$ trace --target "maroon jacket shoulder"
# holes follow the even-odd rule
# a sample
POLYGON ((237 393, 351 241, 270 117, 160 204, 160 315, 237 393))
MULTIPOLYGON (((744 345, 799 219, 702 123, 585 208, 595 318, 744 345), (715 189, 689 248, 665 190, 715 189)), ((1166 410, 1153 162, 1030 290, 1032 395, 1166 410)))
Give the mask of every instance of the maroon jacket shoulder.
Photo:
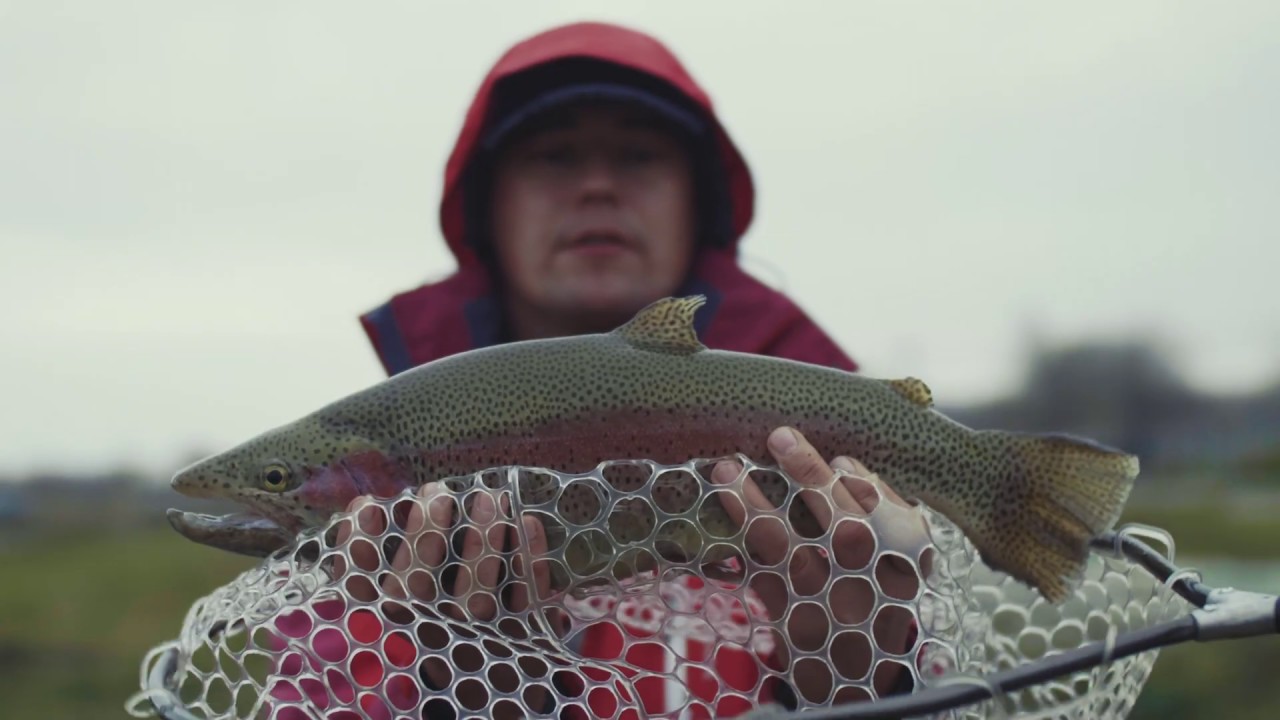
MULTIPOLYGON (((767 286, 743 271, 726 251, 706 250, 701 254, 693 274, 680 294, 704 294, 708 301, 695 320, 702 343, 711 348, 771 356, 853 371, 858 367, 808 315, 785 295, 767 286)), ((361 323, 388 374, 393 375, 415 366, 464 351, 498 343, 499 311, 482 270, 475 267, 455 273, 444 280, 395 295, 389 302, 361 316, 361 323)))

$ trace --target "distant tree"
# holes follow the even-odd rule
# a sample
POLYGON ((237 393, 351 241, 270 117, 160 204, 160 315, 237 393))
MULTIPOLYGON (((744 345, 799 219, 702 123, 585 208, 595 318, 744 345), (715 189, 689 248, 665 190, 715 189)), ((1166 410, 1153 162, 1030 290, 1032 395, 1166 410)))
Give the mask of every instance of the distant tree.
POLYGON ((1139 455, 1149 453, 1161 428, 1180 421, 1203 406, 1203 399, 1185 383, 1162 352, 1152 342, 1140 341, 1097 342, 1065 348, 1038 350, 1033 357, 1022 401, 1027 420, 1034 426, 1043 429, 1057 428, 1086 433, 1139 455))

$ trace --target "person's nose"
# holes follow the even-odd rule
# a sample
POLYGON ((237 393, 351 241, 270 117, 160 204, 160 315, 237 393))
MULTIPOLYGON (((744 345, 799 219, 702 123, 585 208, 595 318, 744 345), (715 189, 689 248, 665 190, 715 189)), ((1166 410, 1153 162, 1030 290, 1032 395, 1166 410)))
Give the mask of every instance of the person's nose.
POLYGON ((583 165, 580 181, 580 193, 584 200, 591 199, 612 199, 616 197, 618 186, 617 170, 605 155, 596 153, 591 155, 583 165))

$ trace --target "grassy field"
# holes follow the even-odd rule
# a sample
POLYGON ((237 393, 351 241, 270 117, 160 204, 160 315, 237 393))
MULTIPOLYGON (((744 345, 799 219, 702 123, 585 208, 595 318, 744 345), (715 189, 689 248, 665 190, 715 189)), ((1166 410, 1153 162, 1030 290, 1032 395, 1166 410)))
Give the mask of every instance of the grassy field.
MULTIPOLYGON (((1137 720, 1168 720, 1172 718, 1231 718, 1235 720, 1271 720, 1280 715, 1280 687, 1275 684, 1275 669, 1280 667, 1280 637, 1272 636, 1203 644, 1189 643, 1168 648, 1161 653, 1151 677, 1131 716, 1137 720)), ((1199 567, 1211 583, 1214 569, 1210 559, 1200 564, 1187 562, 1185 557, 1247 559, 1261 562, 1272 568, 1271 579, 1280 563, 1280 514, 1273 505, 1251 507, 1247 512, 1229 509, 1225 503, 1197 506, 1176 506, 1157 509, 1137 505, 1127 510, 1121 522, 1138 522, 1163 528, 1172 535, 1176 543, 1178 564, 1199 567)), ((1241 578, 1237 588, 1280 595, 1280 587, 1257 584, 1261 578, 1241 578)))
MULTIPOLYGON (((0 715, 8 718, 124 718, 123 703, 138 687, 139 662, 150 647, 176 636, 190 602, 226 582, 251 564, 250 560, 196 546, 163 527, 114 534, 46 536, 0 546, 0 577, 5 578, 0 598, 0 715)), ((1280 666, 1280 638, 1273 637, 1204 645, 1188 644, 1165 650, 1132 718, 1146 719, 1217 717, 1273 719, 1280 704, 1280 690, 1274 682, 1274 669, 1280 666)), ((1258 547, 1275 558, 1280 522, 1230 520, 1224 516, 1184 511, 1134 512, 1127 518, 1168 527, 1179 541, 1180 554, 1254 556, 1258 547)))
POLYGON ((177 636, 190 603, 251 565, 250 560, 194 545, 165 526, 123 534, 47 536, 27 539, 0 549, 0 577, 5 578, 0 598, 0 716, 18 718, 122 718, 124 701, 138 689, 139 664, 150 647, 177 636))
POLYGON ((1157 509, 1137 507, 1127 510, 1120 523, 1133 522, 1161 527, 1172 534, 1179 554, 1185 551, 1198 556, 1217 556, 1280 561, 1280 520, 1276 519, 1280 508, 1270 507, 1265 511, 1242 512, 1217 505, 1183 506, 1157 509))

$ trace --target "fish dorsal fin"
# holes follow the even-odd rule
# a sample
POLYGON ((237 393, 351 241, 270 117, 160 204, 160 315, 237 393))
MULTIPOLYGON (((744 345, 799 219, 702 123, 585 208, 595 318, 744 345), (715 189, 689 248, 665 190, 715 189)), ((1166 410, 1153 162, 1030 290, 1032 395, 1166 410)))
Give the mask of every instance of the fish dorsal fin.
POLYGON ((923 407, 930 407, 933 403, 931 392, 927 385, 922 381, 913 377, 891 380, 887 381, 890 386, 900 394, 914 404, 923 407))
POLYGON ((707 301, 703 294, 679 298, 670 297, 656 301, 639 312, 630 321, 613 331, 629 344, 640 349, 671 354, 690 354, 706 349, 697 336, 693 322, 696 311, 707 301))

